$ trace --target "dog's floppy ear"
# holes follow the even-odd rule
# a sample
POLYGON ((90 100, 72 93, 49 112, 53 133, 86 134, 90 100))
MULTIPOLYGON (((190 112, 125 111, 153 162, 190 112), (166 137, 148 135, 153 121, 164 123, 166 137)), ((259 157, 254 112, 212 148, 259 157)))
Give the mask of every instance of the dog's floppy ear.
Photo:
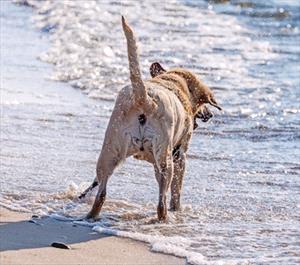
POLYGON ((150 73, 152 78, 156 77, 157 76, 166 72, 166 70, 159 64, 161 63, 155 62, 151 64, 150 69, 150 73))
POLYGON ((216 108, 221 111, 222 109, 218 104, 214 98, 215 97, 211 97, 208 99, 208 103, 216 108))

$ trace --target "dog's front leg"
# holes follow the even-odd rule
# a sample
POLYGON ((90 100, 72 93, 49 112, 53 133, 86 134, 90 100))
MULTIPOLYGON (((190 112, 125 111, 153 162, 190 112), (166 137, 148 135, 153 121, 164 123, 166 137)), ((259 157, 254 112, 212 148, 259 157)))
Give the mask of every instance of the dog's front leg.
POLYGON ((171 193, 170 210, 172 211, 176 211, 180 209, 180 198, 182 186, 183 179, 185 171, 185 163, 186 157, 185 153, 179 151, 178 155, 173 157, 174 169, 174 173, 171 185, 171 193))
POLYGON ((167 192, 171 182, 173 174, 173 165, 172 156, 170 155, 163 159, 164 160, 160 162, 160 168, 156 168, 155 170, 156 178, 158 182, 159 186, 159 201, 157 209, 158 220, 163 221, 167 220, 167 207, 166 198, 167 192))

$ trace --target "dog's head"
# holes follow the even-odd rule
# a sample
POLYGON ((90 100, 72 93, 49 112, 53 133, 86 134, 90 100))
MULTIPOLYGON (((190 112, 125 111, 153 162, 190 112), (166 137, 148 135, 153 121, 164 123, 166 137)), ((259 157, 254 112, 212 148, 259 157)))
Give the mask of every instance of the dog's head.
POLYGON ((219 110, 223 109, 220 107, 215 99, 214 95, 210 88, 203 83, 195 74, 188 70, 180 68, 175 68, 177 69, 172 69, 166 72, 169 73, 175 74, 177 75, 184 79, 187 85, 190 95, 191 103, 194 111, 194 115, 196 115, 200 109, 202 105, 207 104, 211 104, 209 105, 213 106, 219 110))
POLYGON ((150 73, 153 78, 157 76, 162 74, 169 73, 178 75, 185 80, 191 96, 194 112, 195 121, 194 122, 194 127, 197 128, 198 126, 196 122, 196 118, 200 119, 204 122, 206 122, 213 117, 213 114, 205 104, 209 104, 215 107, 220 110, 222 110, 216 101, 212 91, 199 79, 190 71, 185 69, 178 68, 169 70, 165 70, 157 61, 150 66, 150 73))

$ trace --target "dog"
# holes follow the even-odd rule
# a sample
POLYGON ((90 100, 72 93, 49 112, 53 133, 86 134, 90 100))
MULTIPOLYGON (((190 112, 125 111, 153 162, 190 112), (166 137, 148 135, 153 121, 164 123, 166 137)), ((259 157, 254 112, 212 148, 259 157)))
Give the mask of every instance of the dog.
MULTIPOLYGON (((197 119, 196 121, 197 118, 201 120, 202 122, 206 122, 212 118, 213 116, 213 114, 206 105, 202 105, 199 111, 195 116, 194 119, 194 123, 193 128, 194 130, 198 128, 197 119)), ((160 63, 156 62, 154 63, 152 63, 149 69, 150 74, 152 78, 156 77, 158 75, 166 72, 166 70, 162 67, 160 63)), ((98 186, 98 182, 97 177, 93 182, 85 191, 81 193, 78 197, 80 199, 84 198, 86 195, 96 187, 98 186)), ((176 149, 174 152, 175 153, 176 149)))
POLYGON ((153 78, 146 81, 142 80, 138 57, 136 40, 133 31, 122 15, 122 26, 126 37, 131 85, 125 86, 119 93, 107 127, 102 148, 98 160, 96 170, 97 176, 92 185, 82 194, 83 196, 94 187, 100 185, 91 210, 87 215, 85 219, 95 219, 100 212, 106 197, 106 190, 108 179, 114 173, 115 168, 119 166, 130 156, 149 162, 154 166, 155 176, 159 186, 157 213, 158 221, 165 221, 167 217, 167 208, 166 195, 171 185, 171 194, 170 209, 175 211, 180 209, 180 197, 185 168, 186 155, 194 126, 194 120, 205 104, 209 104, 221 110, 211 90, 198 79, 191 71, 180 68, 176 68, 157 73, 153 78))
MULTIPOLYGON (((194 123, 193 128, 194 130, 198 128, 197 119, 196 121, 197 118, 201 120, 202 122, 206 122, 212 118, 213 116, 213 114, 206 105, 202 105, 199 111, 195 116, 194 119, 194 123)), ((152 63, 149 69, 151 77, 153 78, 162 73, 166 72, 166 70, 162 67, 160 63, 156 62, 154 63, 152 63)), ((80 194, 78 198, 81 199, 83 198, 91 191, 96 187, 98 186, 98 182, 97 177, 93 182, 85 191, 80 194)), ((176 153, 176 150, 174 150, 174 153, 176 153)))

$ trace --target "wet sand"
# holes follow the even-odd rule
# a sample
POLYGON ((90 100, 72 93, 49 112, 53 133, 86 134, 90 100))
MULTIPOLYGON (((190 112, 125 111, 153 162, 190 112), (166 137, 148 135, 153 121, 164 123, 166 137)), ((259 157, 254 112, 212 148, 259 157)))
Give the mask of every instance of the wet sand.
POLYGON ((2 265, 15 264, 32 264, 95 264, 169 264, 171 265, 184 264, 184 260, 172 256, 154 253, 149 251, 147 245, 128 239, 122 239, 112 236, 108 236, 93 232, 91 228, 75 225, 69 222, 58 221, 47 217, 36 219, 36 223, 31 223, 31 214, 10 211, 4 208, 0 208, 0 245, 1 253, 0 260, 2 265), (61 249, 49 246, 54 242, 62 242, 70 246, 70 249, 61 249))

